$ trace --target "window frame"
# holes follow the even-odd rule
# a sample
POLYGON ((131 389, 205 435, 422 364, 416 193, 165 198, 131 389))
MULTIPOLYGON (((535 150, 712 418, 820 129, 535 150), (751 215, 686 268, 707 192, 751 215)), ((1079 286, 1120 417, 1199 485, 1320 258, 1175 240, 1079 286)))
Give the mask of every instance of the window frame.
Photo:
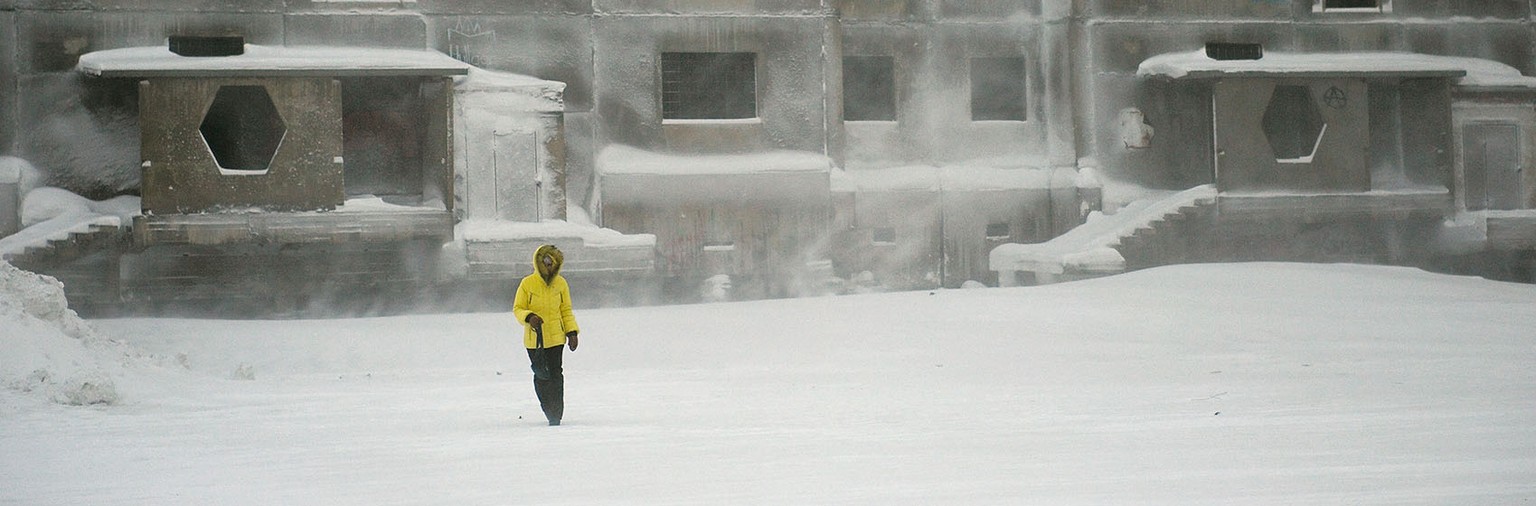
MULTIPOLYGON (((1030 103, 1028 79, 1029 75, 1028 60, 1024 54, 1000 56, 972 56, 967 59, 968 96, 970 120, 974 122, 992 122, 996 121, 1013 122, 1030 122, 1030 103), (977 87, 999 82, 1005 82, 1011 77, 1003 74, 1014 69, 1004 69, 990 68, 989 71, 997 73, 986 78, 983 83, 978 83, 978 61, 1017 61, 1017 90, 1011 90, 1010 95, 1018 97, 1016 112, 1013 108, 981 111, 987 113, 978 117, 977 87), (1011 115, 1015 111, 1018 115, 1011 115)), ((1005 104, 1008 100, 988 100, 997 104, 1005 104)))
MULTIPOLYGON (((842 60, 843 68, 843 103, 842 120, 846 122, 892 122, 899 121, 899 101, 897 86, 897 68, 895 56, 887 55, 844 55, 842 60), (888 100, 888 104, 880 104, 875 107, 859 107, 860 111, 886 109, 878 112, 888 112, 888 117, 864 117, 854 118, 849 116, 850 94, 848 90, 850 70, 849 60, 872 61, 879 61, 885 64, 885 68, 880 70, 885 75, 867 76, 860 81, 866 82, 874 80, 873 78, 885 77, 883 100, 888 100)), ((856 66, 861 69, 869 67, 856 66)))
POLYGON ((716 121, 754 120, 760 117, 758 94, 758 52, 684 51, 665 51, 658 57, 659 99, 658 108, 663 122, 716 121), (708 72, 698 70, 701 64, 727 65, 726 71, 708 72), (743 70, 750 72, 741 79, 743 70), (719 87, 706 88, 708 83, 719 87), (710 58, 717 59, 711 62, 702 61, 710 58))
POLYGON ((1392 0, 1376 0, 1376 7, 1328 7, 1329 0, 1313 0, 1312 12, 1317 13, 1388 13, 1392 12, 1392 0))

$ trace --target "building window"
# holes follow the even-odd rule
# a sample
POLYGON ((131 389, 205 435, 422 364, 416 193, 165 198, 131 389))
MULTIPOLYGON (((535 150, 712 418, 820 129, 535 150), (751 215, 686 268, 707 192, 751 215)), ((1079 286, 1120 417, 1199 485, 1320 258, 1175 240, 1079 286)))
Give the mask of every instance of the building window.
POLYGON ((986 228, 986 239, 995 241, 1008 240, 1011 236, 1009 223, 989 223, 986 228))
POLYGON ((1021 57, 985 57, 970 59, 971 100, 972 121, 1005 120, 1003 121, 1027 121, 1025 87, 1025 60, 1021 57))
POLYGON ((896 105, 894 83, 894 61, 893 57, 871 56, 846 56, 843 60, 843 87, 844 119, 848 121, 896 121, 896 105))
POLYGON ((739 119, 756 117, 755 53, 678 53, 662 53, 662 119, 739 119))
POLYGON ((263 86, 236 85, 220 87, 203 117, 199 130, 213 157, 221 169, 242 172, 259 172, 267 170, 286 132, 285 124, 263 86))
POLYGON ((1277 85, 1261 119, 1262 129, 1278 161, 1285 163, 1310 163, 1327 128, 1322 116, 1318 110, 1309 88, 1297 85, 1277 85))
POLYGON ((872 230, 872 243, 876 245, 894 245, 896 241, 895 229, 892 227, 877 227, 872 230))
POLYGON ((1389 12, 1391 8, 1391 0, 1314 0, 1313 12, 1389 12))

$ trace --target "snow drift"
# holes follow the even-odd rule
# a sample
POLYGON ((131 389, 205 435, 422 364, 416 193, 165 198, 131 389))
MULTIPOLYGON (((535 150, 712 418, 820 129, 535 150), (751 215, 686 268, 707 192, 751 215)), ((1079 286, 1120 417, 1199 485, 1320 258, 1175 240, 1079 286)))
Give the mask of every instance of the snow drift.
POLYGON ((118 402, 117 380, 125 373, 120 358, 128 356, 123 345, 104 338, 67 306, 62 284, 54 278, 21 270, 0 260, 0 351, 0 387, 70 405, 110 404, 118 402))

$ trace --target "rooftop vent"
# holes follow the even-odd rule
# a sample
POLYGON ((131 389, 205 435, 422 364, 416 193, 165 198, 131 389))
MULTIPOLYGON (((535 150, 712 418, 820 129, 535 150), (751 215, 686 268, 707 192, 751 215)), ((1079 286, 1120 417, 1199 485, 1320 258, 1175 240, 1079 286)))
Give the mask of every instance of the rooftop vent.
POLYGON ((173 36, 169 36, 169 50, 178 55, 192 57, 232 56, 244 54, 244 41, 243 36, 173 36))
POLYGON ((1215 60, 1257 60, 1262 58, 1263 54, 1262 44, 1252 43, 1229 43, 1211 42, 1206 44, 1205 51, 1208 57, 1215 60))

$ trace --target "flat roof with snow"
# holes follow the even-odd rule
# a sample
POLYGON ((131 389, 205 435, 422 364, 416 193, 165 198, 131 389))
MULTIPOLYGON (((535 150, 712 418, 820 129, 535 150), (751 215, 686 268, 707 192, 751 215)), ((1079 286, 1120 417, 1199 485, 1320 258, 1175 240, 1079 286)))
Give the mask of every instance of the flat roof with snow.
POLYGON ((180 56, 164 46, 124 48, 92 52, 81 56, 77 68, 88 75, 103 77, 200 77, 315 76, 439 76, 468 74, 470 65, 436 51, 415 49, 307 46, 268 46, 245 44, 244 54, 227 56, 180 56))
POLYGON ((1319 53, 1300 53, 1266 52, 1262 58, 1251 60, 1219 60, 1208 57, 1203 50, 1155 55, 1138 66, 1138 76, 1183 79, 1238 77, 1291 77, 1376 76, 1389 75, 1399 77, 1461 77, 1468 74, 1466 58, 1455 58, 1407 53, 1381 52, 1319 53))

